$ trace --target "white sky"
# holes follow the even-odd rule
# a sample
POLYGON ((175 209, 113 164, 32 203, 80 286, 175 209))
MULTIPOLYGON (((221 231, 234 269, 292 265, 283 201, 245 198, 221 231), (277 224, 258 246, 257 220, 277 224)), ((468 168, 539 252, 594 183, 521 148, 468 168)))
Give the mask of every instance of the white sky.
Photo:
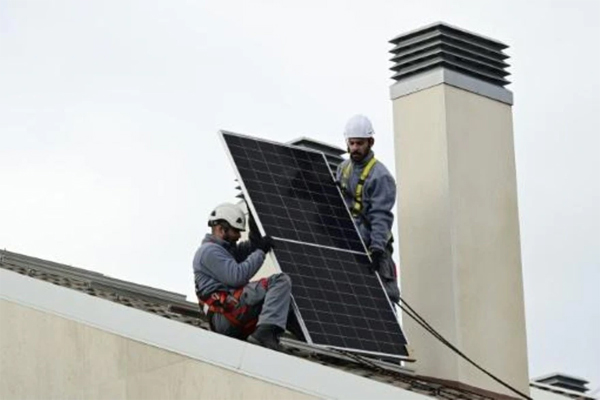
POLYGON ((592 380, 591 389, 600 386, 600 161, 600 1, 386 1, 222 1, 217 2, 105 0, 97 2, 0 0, 0 248, 97 271, 134 282, 193 295, 191 259, 205 231, 206 218, 212 206, 235 196, 233 172, 215 132, 224 129, 280 141, 306 136, 342 146, 342 128, 349 115, 362 112, 372 118, 377 134, 376 156, 394 170, 391 104, 388 92, 392 76, 388 40, 406 31, 440 20, 508 43, 513 84, 507 87, 515 93, 514 123, 530 367, 532 377, 558 370, 592 380))

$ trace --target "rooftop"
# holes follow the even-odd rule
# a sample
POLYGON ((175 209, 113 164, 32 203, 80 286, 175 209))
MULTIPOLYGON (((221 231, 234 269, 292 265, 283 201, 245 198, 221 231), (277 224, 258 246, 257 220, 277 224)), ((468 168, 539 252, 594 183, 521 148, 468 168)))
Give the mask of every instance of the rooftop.
MULTIPOLYGON (((197 304, 186 301, 184 295, 120 280, 95 272, 0 249, 0 268, 66 288, 156 315, 168 319, 193 326, 199 329, 209 330, 208 324, 203 313, 199 311, 197 304)), ((350 353, 314 347, 287 336, 281 340, 286 354, 293 356, 417 393, 440 399, 489 399, 498 398, 491 394, 474 389, 461 387, 431 378, 417 375, 410 369, 397 364, 363 357, 350 353)), ((532 383, 532 389, 561 394, 566 397, 584 399, 594 399, 581 393, 541 383, 532 383)))

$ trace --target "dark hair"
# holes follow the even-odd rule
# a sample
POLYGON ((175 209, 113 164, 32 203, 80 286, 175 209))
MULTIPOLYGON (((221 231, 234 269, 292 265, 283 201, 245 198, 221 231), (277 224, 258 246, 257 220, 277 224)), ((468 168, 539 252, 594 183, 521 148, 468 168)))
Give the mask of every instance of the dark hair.
POLYGON ((231 227, 229 223, 225 220, 224 219, 221 219, 217 220, 209 221, 208 224, 209 227, 214 227, 218 225, 222 226, 225 229, 230 229, 231 227))

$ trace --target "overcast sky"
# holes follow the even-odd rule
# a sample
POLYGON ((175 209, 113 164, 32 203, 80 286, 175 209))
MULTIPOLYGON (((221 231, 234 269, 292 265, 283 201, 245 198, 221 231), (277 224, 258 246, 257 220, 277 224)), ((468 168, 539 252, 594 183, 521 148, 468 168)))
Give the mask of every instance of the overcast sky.
POLYGON ((216 133, 220 128, 284 142, 303 135, 341 146, 345 119, 358 112, 370 116, 375 125, 377 157, 394 170, 392 123, 388 40, 403 32, 440 20, 508 43, 515 102, 513 111, 530 368, 531 377, 559 370, 591 380, 591 388, 600 386, 600 131, 600 1, 361 1, 130 1, 50 1, 0 0, 0 248, 97 271, 119 278, 187 294, 194 302, 191 259, 206 229, 206 219, 213 205, 234 199, 234 174, 216 133))

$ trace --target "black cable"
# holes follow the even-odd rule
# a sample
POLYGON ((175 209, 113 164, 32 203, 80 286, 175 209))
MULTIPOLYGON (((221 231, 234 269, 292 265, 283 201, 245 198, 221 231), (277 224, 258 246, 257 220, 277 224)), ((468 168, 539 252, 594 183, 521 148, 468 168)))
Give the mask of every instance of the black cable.
MULTIPOLYGON (((402 373, 398 372, 391 372, 380 366, 374 363, 368 358, 364 356, 356 354, 346 350, 336 349, 330 349, 351 358, 359 364, 369 367, 379 373, 391 376, 404 382, 414 388, 424 391, 428 391, 436 396, 438 396, 450 399, 455 399, 457 395, 449 395, 445 393, 445 390, 453 388, 444 386, 421 377, 406 376, 402 373)), ((464 389, 465 391, 474 394, 479 398, 490 398, 487 396, 481 395, 475 392, 464 389)))
POLYGON ((483 368, 463 353, 457 348, 442 336, 417 313, 406 303, 411 312, 405 309, 402 305, 398 304, 402 310, 436 338, 470 363, 481 371, 505 387, 525 398, 530 400, 531 398, 511 386, 483 368))
POLYGON ((408 316, 412 318, 427 331, 460 356, 475 367, 488 376, 505 387, 517 394, 528 400, 533 400, 533 399, 489 372, 472 360, 447 340, 428 323, 400 296, 400 302, 396 303, 408 316), (401 301, 404 304, 400 304, 401 301))

